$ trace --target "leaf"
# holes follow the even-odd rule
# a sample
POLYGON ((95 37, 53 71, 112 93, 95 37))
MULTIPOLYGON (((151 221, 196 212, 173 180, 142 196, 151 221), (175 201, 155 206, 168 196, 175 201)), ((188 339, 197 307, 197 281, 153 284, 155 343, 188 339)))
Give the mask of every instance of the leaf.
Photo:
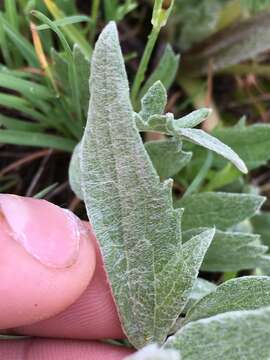
POLYGON ((174 141, 170 140, 161 140, 159 141, 152 141, 145 143, 145 147, 156 170, 158 174, 161 179, 166 179, 171 177, 178 173, 182 169, 188 164, 192 157, 192 152, 185 152, 180 149, 178 144, 174 141))
POLYGON ((265 200, 265 197, 249 194, 240 194, 216 192, 205 192, 187 196, 179 200, 175 200, 175 207, 185 209, 183 216, 182 223, 183 230, 201 227, 210 227, 215 226, 223 231, 252 216, 258 211, 265 200))
POLYGON ((253 360, 257 359, 264 360, 268 360, 270 356, 269 338, 270 334, 270 307, 260 309, 243 311, 234 311, 221 314, 208 318, 189 323, 168 340, 165 345, 165 349, 175 349, 181 351, 182 360, 253 360))
POLYGON ((213 239, 215 233, 215 229, 208 229, 198 234, 193 237, 188 241, 184 243, 183 248, 183 253, 185 262, 186 274, 186 284, 185 286, 187 290, 184 294, 183 299, 183 303, 186 305, 193 291, 195 282, 197 278, 199 270, 205 255, 213 239))
POLYGON ((165 88, 168 90, 174 81, 179 64, 180 57, 173 52, 172 46, 168 44, 166 47, 164 52, 157 66, 146 82, 142 89, 140 93, 140 98, 142 98, 150 88, 156 81, 161 81, 165 88))
POLYGON ((221 142, 219 140, 203 131, 199 129, 181 129, 180 133, 185 139, 195 143, 215 152, 218 154, 231 161, 241 172, 246 173, 248 172, 247 168, 245 164, 241 158, 228 146, 221 142))
POLYGON ((173 122, 173 126, 174 130, 185 128, 191 128, 195 127, 203 122, 210 115, 211 115, 212 110, 207 108, 202 108, 198 110, 196 110, 185 116, 173 122))
POLYGON ((208 294, 198 301, 188 312, 185 319, 185 323, 213 316, 219 314, 231 311, 244 310, 253 310, 268 306, 270 303, 270 277, 262 276, 248 276, 229 280, 217 287, 216 290, 208 294))
POLYGON ((101 34, 96 46, 92 60, 91 75, 91 96, 88 120, 82 142, 81 159, 82 188, 88 215, 100 244, 105 265, 124 330, 132 344, 138 348, 152 342, 163 343, 173 323, 177 318, 183 307, 189 292, 186 284, 192 288, 195 279, 190 279, 197 273, 204 254, 213 236, 213 231, 200 234, 195 244, 188 242, 184 253, 181 242, 180 221, 181 211, 172 209, 171 181, 161 183, 144 148, 141 138, 135 126, 129 95, 129 89, 115 24, 111 22, 101 34), (188 259, 184 262, 184 254, 188 259))
POLYGON ((261 212, 253 217, 251 221, 255 232, 261 235, 262 241, 265 245, 270 246, 270 212, 261 212))
POLYGON ((139 114, 141 116, 142 120, 147 122, 148 118, 153 115, 158 114, 162 114, 164 111, 166 106, 167 100, 167 94, 166 90, 163 85, 159 80, 152 85, 144 96, 141 101, 142 108, 139 114))
POLYGON ((139 351, 125 358, 125 360, 181 360, 180 354, 178 351, 171 349, 163 349, 154 344, 152 344, 145 347, 139 351))
POLYGON ((204 131, 199 129, 189 129, 188 126, 194 127, 206 119, 212 110, 203 108, 175 121, 173 114, 169 113, 162 115, 151 115, 146 122, 139 114, 135 114, 135 120, 139 131, 151 131, 163 133, 174 137, 181 143, 182 139, 187 140, 213 151, 231 161, 238 169, 244 173, 248 173, 246 166, 242 160, 232 149, 204 131))
POLYGON ((72 190, 76 195, 79 199, 83 200, 83 193, 81 187, 81 178, 80 159, 81 147, 81 143, 78 143, 74 149, 70 162, 69 167, 69 180, 70 186, 72 190))

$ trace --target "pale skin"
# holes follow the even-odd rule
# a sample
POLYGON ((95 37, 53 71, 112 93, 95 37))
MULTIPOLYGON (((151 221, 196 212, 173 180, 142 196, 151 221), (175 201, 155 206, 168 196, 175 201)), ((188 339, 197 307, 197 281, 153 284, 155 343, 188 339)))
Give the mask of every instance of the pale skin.
POLYGON ((0 359, 41 360, 71 360, 75 359, 86 360, 121 360, 134 351, 123 347, 112 346, 100 341, 105 338, 120 339, 125 338, 119 319, 106 276, 96 240, 89 224, 81 222, 65 211, 45 201, 0 194, 0 242, 1 246, 0 257, 0 334, 7 333, 11 334, 32 335, 40 338, 28 338, 21 340, 0 340, 0 359))

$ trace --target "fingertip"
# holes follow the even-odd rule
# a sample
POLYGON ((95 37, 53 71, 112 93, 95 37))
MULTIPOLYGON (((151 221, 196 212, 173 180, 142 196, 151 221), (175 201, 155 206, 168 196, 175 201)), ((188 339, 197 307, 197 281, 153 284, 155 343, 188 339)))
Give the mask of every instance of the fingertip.
POLYGON ((94 273, 96 261, 95 254, 95 247, 85 226, 71 213, 45 201, 9 195, 0 195, 0 241, 1 245, 0 262, 1 279, 0 286, 0 295, 2 300, 0 304, 0 328, 10 328, 30 324, 50 317, 62 311, 74 302, 86 288, 94 273))

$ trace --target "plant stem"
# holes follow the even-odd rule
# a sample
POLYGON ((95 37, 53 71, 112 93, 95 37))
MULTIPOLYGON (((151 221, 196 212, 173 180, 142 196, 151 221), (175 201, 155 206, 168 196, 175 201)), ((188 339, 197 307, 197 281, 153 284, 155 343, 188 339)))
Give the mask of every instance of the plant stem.
POLYGON ((96 28, 98 15, 100 4, 100 0, 93 0, 93 2, 91 12, 91 17, 92 21, 91 32, 90 39, 91 45, 94 41, 96 32, 96 28))
POLYGON ((145 74, 152 54, 159 34, 160 32, 161 27, 153 27, 151 32, 149 36, 147 44, 137 72, 134 81, 132 88, 131 95, 132 102, 135 108, 136 108, 137 99, 140 88, 145 78, 145 74))

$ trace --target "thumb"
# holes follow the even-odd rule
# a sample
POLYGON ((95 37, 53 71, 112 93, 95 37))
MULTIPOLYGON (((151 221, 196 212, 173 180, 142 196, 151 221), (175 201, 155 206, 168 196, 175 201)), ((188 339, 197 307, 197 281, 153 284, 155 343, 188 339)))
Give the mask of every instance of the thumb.
POLYGON ((67 210, 62 209, 46 201, 10 195, 0 195, 0 242, 1 246, 0 255, 0 330, 30 324, 50 317, 62 311, 74 302, 84 291, 92 277, 95 269, 95 248, 87 229, 77 217, 67 210))

